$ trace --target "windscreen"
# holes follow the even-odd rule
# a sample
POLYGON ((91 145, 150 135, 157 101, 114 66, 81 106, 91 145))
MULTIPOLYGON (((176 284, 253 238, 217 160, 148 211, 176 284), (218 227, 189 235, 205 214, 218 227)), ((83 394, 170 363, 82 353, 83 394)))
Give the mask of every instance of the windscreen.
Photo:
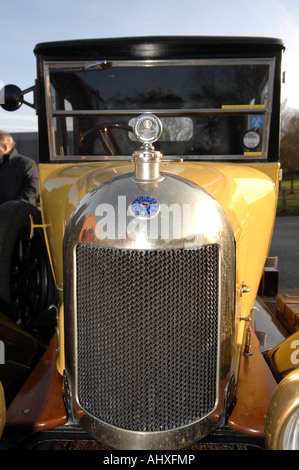
POLYGON ((187 159, 235 159, 250 155, 257 158, 266 158, 268 117, 270 112, 272 95, 272 64, 270 60, 242 61, 222 61, 123 62, 75 63, 64 64, 58 63, 47 64, 49 121, 54 129, 52 145, 53 158, 70 157, 85 159, 120 158, 130 156, 140 146, 133 136, 132 127, 135 118, 141 113, 150 112, 159 116, 163 125, 163 132, 159 141, 155 143, 155 148, 170 158, 175 157, 187 159))

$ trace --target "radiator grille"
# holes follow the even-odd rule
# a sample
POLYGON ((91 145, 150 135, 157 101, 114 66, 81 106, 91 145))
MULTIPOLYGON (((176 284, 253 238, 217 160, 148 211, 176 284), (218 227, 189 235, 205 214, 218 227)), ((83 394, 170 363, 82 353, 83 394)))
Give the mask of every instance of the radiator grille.
POLYGON ((79 244, 76 249, 77 295, 77 370, 78 396, 81 406, 92 415, 106 422, 122 428, 138 431, 157 431, 177 428, 199 419, 214 408, 216 399, 218 324, 219 245, 208 245, 195 250, 120 250, 79 244))

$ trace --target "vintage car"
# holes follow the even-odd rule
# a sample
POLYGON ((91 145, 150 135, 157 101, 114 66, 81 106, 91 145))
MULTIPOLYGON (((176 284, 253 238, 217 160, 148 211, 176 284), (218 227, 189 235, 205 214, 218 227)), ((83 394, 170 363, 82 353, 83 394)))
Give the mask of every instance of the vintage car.
MULTIPOLYGON (((0 366, 1 379, 7 398, 6 421, 2 441, 7 448, 33 448, 48 441, 94 442, 112 449, 164 450, 187 449, 193 445, 229 443, 272 449, 299 449, 299 329, 296 311, 290 328, 283 326, 284 308, 293 301, 277 297, 277 270, 268 256, 275 219, 281 169, 279 161, 282 41, 274 38, 236 37, 138 37, 41 43, 36 46, 37 80, 32 90, 39 124, 40 203, 37 208, 18 200, 1 205, 0 216, 5 223, 1 231, 1 302, 0 337, 5 347, 5 363, 0 366)), ((11 111, 23 104, 25 92, 11 85, 6 87, 4 109, 11 111)))

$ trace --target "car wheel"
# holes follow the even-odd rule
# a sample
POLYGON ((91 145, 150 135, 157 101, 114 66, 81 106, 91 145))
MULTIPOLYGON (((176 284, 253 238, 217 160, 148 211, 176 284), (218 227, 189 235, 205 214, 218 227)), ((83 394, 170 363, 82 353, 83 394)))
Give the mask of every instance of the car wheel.
POLYGON ((31 226, 30 215, 35 224, 41 224, 41 218, 40 211, 32 204, 21 201, 11 201, 0 205, 0 303, 2 311, 6 315, 20 326, 27 330, 41 313, 46 309, 49 304, 53 287, 51 274, 42 228, 35 229, 32 236, 30 232, 31 226))

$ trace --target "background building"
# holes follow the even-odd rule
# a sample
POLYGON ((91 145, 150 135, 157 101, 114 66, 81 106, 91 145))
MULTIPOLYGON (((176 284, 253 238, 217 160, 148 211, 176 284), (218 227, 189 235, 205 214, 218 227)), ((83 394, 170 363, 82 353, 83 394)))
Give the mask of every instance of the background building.
POLYGON ((23 133, 19 132, 21 133, 11 133, 11 134, 17 145, 16 146, 17 150, 19 153, 29 157, 36 161, 37 164, 38 162, 38 133, 36 132, 23 133))

